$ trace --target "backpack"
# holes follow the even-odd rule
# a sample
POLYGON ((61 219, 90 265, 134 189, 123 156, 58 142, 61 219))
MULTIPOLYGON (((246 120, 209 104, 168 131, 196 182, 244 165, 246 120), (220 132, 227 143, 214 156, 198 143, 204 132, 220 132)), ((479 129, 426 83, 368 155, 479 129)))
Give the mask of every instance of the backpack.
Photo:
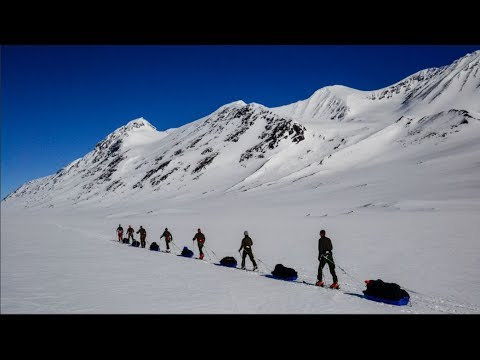
POLYGON ((193 252, 192 250, 188 249, 189 248, 185 246, 182 251, 181 254, 181 256, 188 257, 192 257, 194 253, 193 252))
POLYGON ((140 243, 140 242, 135 240, 133 241, 132 242, 131 246, 138 247, 139 247, 140 243))
POLYGON ((292 268, 288 268, 284 266, 281 264, 277 264, 274 270, 271 274, 276 277, 283 279, 290 280, 296 280, 298 276, 297 272, 292 268))
POLYGON ((227 256, 220 260, 220 264, 224 266, 231 267, 235 267, 237 266, 237 262, 235 258, 227 256))
POLYGON ((155 251, 159 251, 159 246, 156 242, 152 242, 150 245, 149 250, 155 251))
POLYGON ((129 244, 129 239, 127 238, 123 238, 123 242, 122 240, 123 244, 129 244))
POLYGON ((403 298, 409 298, 409 294, 403 289, 401 289, 399 285, 395 283, 388 283, 384 282, 380 279, 375 280, 369 280, 366 285, 367 289, 362 292, 366 295, 396 301, 400 300, 403 298))

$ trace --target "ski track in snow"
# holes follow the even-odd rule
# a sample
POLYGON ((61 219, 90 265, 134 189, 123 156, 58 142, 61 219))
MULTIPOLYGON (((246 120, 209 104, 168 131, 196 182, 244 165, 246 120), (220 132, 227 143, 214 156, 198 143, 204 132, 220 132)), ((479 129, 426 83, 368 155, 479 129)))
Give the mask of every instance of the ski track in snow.
MULTIPOLYGON (((401 313, 409 314, 434 313, 480 313, 480 307, 468 301, 460 301, 461 295, 431 295, 437 291, 434 286, 427 289, 418 284, 435 282, 435 277, 428 278, 429 269, 418 265, 419 259, 436 257, 436 245, 445 229, 436 230, 426 239, 430 246, 426 246, 426 252, 417 250, 412 259, 405 264, 405 259, 392 267, 381 265, 391 260, 389 253, 397 251, 391 245, 381 250, 382 259, 378 257, 379 245, 364 226, 376 218, 386 222, 384 227, 377 227, 376 233, 391 236, 399 233, 394 227, 403 228, 403 223, 410 223, 412 231, 404 230, 399 239, 413 239, 417 229, 432 230, 438 228, 424 225, 437 222, 435 213, 413 212, 390 214, 387 208, 380 207, 371 214, 353 213, 349 225, 351 229, 340 230, 344 222, 342 215, 328 217, 321 221, 327 229, 327 236, 333 231, 334 254, 341 290, 325 289, 303 284, 265 278, 278 262, 296 268, 300 281, 315 282, 318 263, 316 251, 318 223, 303 215, 297 218, 298 226, 289 225, 298 237, 291 237, 287 227, 278 228, 279 223, 286 223, 293 217, 279 214, 271 219, 259 218, 261 211, 243 219, 242 223, 247 223, 254 241, 254 253, 260 272, 249 272, 212 265, 225 256, 235 256, 239 264, 241 259, 237 251, 244 228, 238 221, 238 214, 229 214, 221 207, 221 216, 211 208, 209 217, 204 214, 192 219, 174 213, 142 219, 142 223, 147 230, 148 245, 155 240, 163 251, 166 243, 158 238, 165 222, 173 232, 175 246, 170 254, 120 244, 115 239, 114 231, 119 221, 125 228, 130 221, 137 231, 137 219, 110 221, 98 211, 94 214, 39 214, 2 216, 2 313, 401 313), (361 298, 366 274, 375 274, 374 278, 380 278, 403 285, 411 296, 409 305, 400 307, 371 301, 361 298), (197 244, 191 241, 199 222, 204 223, 207 241, 205 249, 206 259, 200 261, 175 256, 183 246, 188 246, 198 256, 197 244), (361 249, 347 244, 352 230, 357 242, 362 244, 361 249), (185 222, 188 218, 194 225, 187 228, 185 222), (420 274, 426 279, 413 281, 420 274), (359 256, 362 247, 368 252, 359 256), (291 239, 279 242, 278 238, 291 239), (24 223, 32 224, 25 228, 24 223)), ((460 228, 469 233, 465 226, 470 220, 461 212, 456 219, 464 220, 444 236, 451 238, 460 228)), ((430 260, 433 273, 441 271, 436 261, 430 260)), ((327 282, 331 279, 327 266, 323 271, 327 282)), ((246 257, 247 268, 251 268, 250 260, 246 257)), ((450 223, 455 224, 455 218, 450 215, 450 223)))
MULTIPOLYGON (((435 298, 424 295, 409 289, 410 299, 409 303, 405 306, 398 306, 381 303, 376 303, 380 306, 387 306, 393 308, 400 308, 400 312, 409 313, 423 313, 416 308, 425 308, 435 313, 447 313, 451 314, 457 313, 461 314, 466 313, 480 313, 480 307, 472 304, 467 304, 457 303, 454 301, 441 298, 435 298)), ((369 302, 371 301, 363 297, 362 289, 358 284, 354 285, 348 282, 342 282, 342 289, 335 289, 321 288, 311 285, 317 281, 315 277, 302 276, 294 281, 286 281, 275 279, 271 280, 278 281, 282 281, 293 286, 311 287, 313 291, 328 292, 336 292, 351 296, 357 297, 369 302)), ((263 267, 263 271, 242 270, 238 267, 234 268, 219 265, 216 259, 211 258, 208 260, 201 260, 202 262, 216 265, 220 268, 229 271, 240 271, 253 276, 266 276, 272 272, 264 265, 259 265, 259 268, 263 267)))

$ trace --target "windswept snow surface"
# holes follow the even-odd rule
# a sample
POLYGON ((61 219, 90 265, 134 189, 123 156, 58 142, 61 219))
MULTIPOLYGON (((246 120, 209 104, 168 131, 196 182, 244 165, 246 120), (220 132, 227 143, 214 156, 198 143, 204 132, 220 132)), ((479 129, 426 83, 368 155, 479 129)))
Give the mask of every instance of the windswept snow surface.
MULTIPOLYGON (((301 190, 294 192, 245 194, 192 202, 170 201, 123 204, 106 209, 45 209, 40 212, 27 210, 21 213, 2 211, 1 274, 1 309, 2 313, 237 313, 353 313, 480 313, 479 258, 480 252, 476 236, 480 211, 478 198, 469 198, 472 189, 464 188, 455 201, 448 200, 451 194, 433 199, 416 192, 395 201, 396 189, 404 186, 413 189, 417 180, 415 175, 398 182, 368 171, 357 171, 350 179, 328 176, 315 192, 301 190), (254 241, 253 249, 262 272, 269 273, 278 262, 296 269, 301 279, 315 281, 317 266, 317 238, 322 227, 333 240, 335 261, 347 274, 337 268, 341 292, 264 278, 256 273, 211 265, 225 256, 234 256, 240 262, 238 250, 244 229, 248 230, 254 241), (119 223, 126 229, 130 223, 137 230, 141 225, 147 229, 147 242, 157 241, 164 250, 166 244, 158 239, 165 226, 169 228, 178 247, 188 246, 198 256, 198 248, 191 241, 198 226, 206 233, 206 262, 115 243, 115 229, 119 223), (411 305, 401 307, 377 303, 360 298, 364 280, 378 278, 403 285, 411 294, 411 305)), ((331 283, 331 276, 325 267, 327 284, 331 283)), ((247 269, 252 267, 247 257, 247 269)))
MULTIPOLYGON (((52 175, 26 183, 1 203, 1 313, 57 313, 268 314, 377 313, 400 314, 435 313, 480 313, 480 245, 478 241, 480 210, 480 50, 441 68, 423 70, 383 90, 363 91, 337 86, 320 89, 309 99, 274 109, 239 101, 223 106, 210 115, 176 129, 159 132, 144 119, 135 119, 100 141, 91 152, 52 175), (300 280, 316 281, 319 232, 322 228, 332 240, 341 290, 334 290, 265 278, 278 263, 296 269, 300 280), (166 243, 158 238, 168 226, 177 247, 169 254, 123 245, 115 241, 117 225, 147 228, 147 242, 157 241, 163 250, 166 243), (403 286, 412 299, 408 306, 393 306, 361 298, 365 279, 380 279, 403 286), (212 265, 225 256, 235 256, 240 265, 239 246, 245 230, 251 235, 260 273, 249 272, 212 265), (206 234, 206 262, 175 256, 184 245, 198 253, 197 245, 191 241, 198 227, 206 234)), ((324 270, 327 285, 332 281, 327 265, 324 270)))

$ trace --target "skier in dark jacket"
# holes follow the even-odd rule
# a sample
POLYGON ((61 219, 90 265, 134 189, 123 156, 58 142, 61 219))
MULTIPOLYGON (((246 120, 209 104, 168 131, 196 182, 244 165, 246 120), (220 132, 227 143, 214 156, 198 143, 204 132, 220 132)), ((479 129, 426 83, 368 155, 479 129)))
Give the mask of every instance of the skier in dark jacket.
POLYGON ((202 250, 203 246, 204 246, 205 238, 204 234, 201 231, 201 229, 198 229, 196 234, 195 235, 192 240, 193 241, 197 240, 199 250, 200 256, 199 254, 199 259, 203 259, 204 258, 204 254, 202 250))
POLYGON ((165 237, 166 247, 167 250, 165 251, 169 252, 170 250, 169 243, 173 240, 173 236, 172 235, 168 230, 168 228, 165 228, 165 230, 161 236, 160 235, 160 240, 163 237, 165 237))
POLYGON ((121 242, 122 242, 123 238, 123 228, 120 223, 119 225, 116 231, 117 231, 118 241, 121 242))
POLYGON ((245 269, 245 260, 247 255, 248 255, 254 267, 253 270, 257 270, 258 268, 256 263, 254 259, 251 247, 253 243, 252 239, 248 236, 248 231, 244 231, 244 237, 242 240, 240 249, 238 250, 239 252, 243 249, 241 268, 241 269, 245 269))
POLYGON ((145 229, 141 226, 140 225, 140 229, 136 232, 137 234, 140 233, 140 237, 141 247, 144 248, 145 248, 146 244, 146 236, 147 234, 145 229))
POLYGON ((335 264, 333 259, 332 250, 333 248, 332 244, 331 239, 325 236, 325 230, 320 230, 320 237, 318 245, 319 255, 318 260, 320 261, 318 269, 317 280, 316 285, 323 287, 324 283, 322 280, 322 270, 326 263, 328 264, 330 272, 333 278, 333 282, 330 286, 330 288, 338 289, 339 288, 337 276, 335 272, 335 264))
POLYGON ((134 230, 131 226, 130 224, 127 230, 127 237, 129 241, 131 237, 132 241, 134 240, 133 236, 134 232, 134 230))

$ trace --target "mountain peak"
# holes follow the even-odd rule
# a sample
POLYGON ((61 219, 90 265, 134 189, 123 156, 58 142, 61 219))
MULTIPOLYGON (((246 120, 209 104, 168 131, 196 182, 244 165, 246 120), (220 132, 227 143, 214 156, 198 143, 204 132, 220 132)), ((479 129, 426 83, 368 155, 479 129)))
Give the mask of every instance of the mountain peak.
POLYGON ((154 133, 158 133, 155 127, 142 117, 132 120, 125 125, 117 129, 105 137, 103 140, 96 144, 94 151, 103 151, 103 149, 107 149, 113 146, 113 152, 117 151, 124 140, 130 136, 133 135, 139 131, 143 133, 146 131, 154 133))
POLYGON ((341 85, 330 85, 319 89, 313 93, 310 97, 310 99, 312 99, 318 97, 322 97, 326 94, 337 97, 341 99, 343 99, 347 96, 352 94, 353 93, 361 92, 361 90, 359 90, 345 86, 341 85))
POLYGON ((247 105, 244 101, 240 100, 238 100, 233 102, 225 104, 219 107, 215 112, 221 111, 230 108, 239 108, 243 107, 247 105))
POLYGON ((363 91, 340 85, 330 85, 317 90, 308 98, 288 105, 272 108, 282 114, 295 118, 314 119, 320 119, 341 120, 345 117, 349 110, 346 99, 349 96, 355 93, 360 93, 363 91))
POLYGON ((157 130, 156 128, 145 119, 142 117, 129 121, 125 126, 124 126, 118 129, 119 130, 125 129, 126 130, 131 130, 140 128, 144 127, 147 129, 157 130))
POLYGON ((242 100, 238 100, 233 102, 232 102, 229 104, 226 105, 235 106, 244 106, 247 104, 242 100))

